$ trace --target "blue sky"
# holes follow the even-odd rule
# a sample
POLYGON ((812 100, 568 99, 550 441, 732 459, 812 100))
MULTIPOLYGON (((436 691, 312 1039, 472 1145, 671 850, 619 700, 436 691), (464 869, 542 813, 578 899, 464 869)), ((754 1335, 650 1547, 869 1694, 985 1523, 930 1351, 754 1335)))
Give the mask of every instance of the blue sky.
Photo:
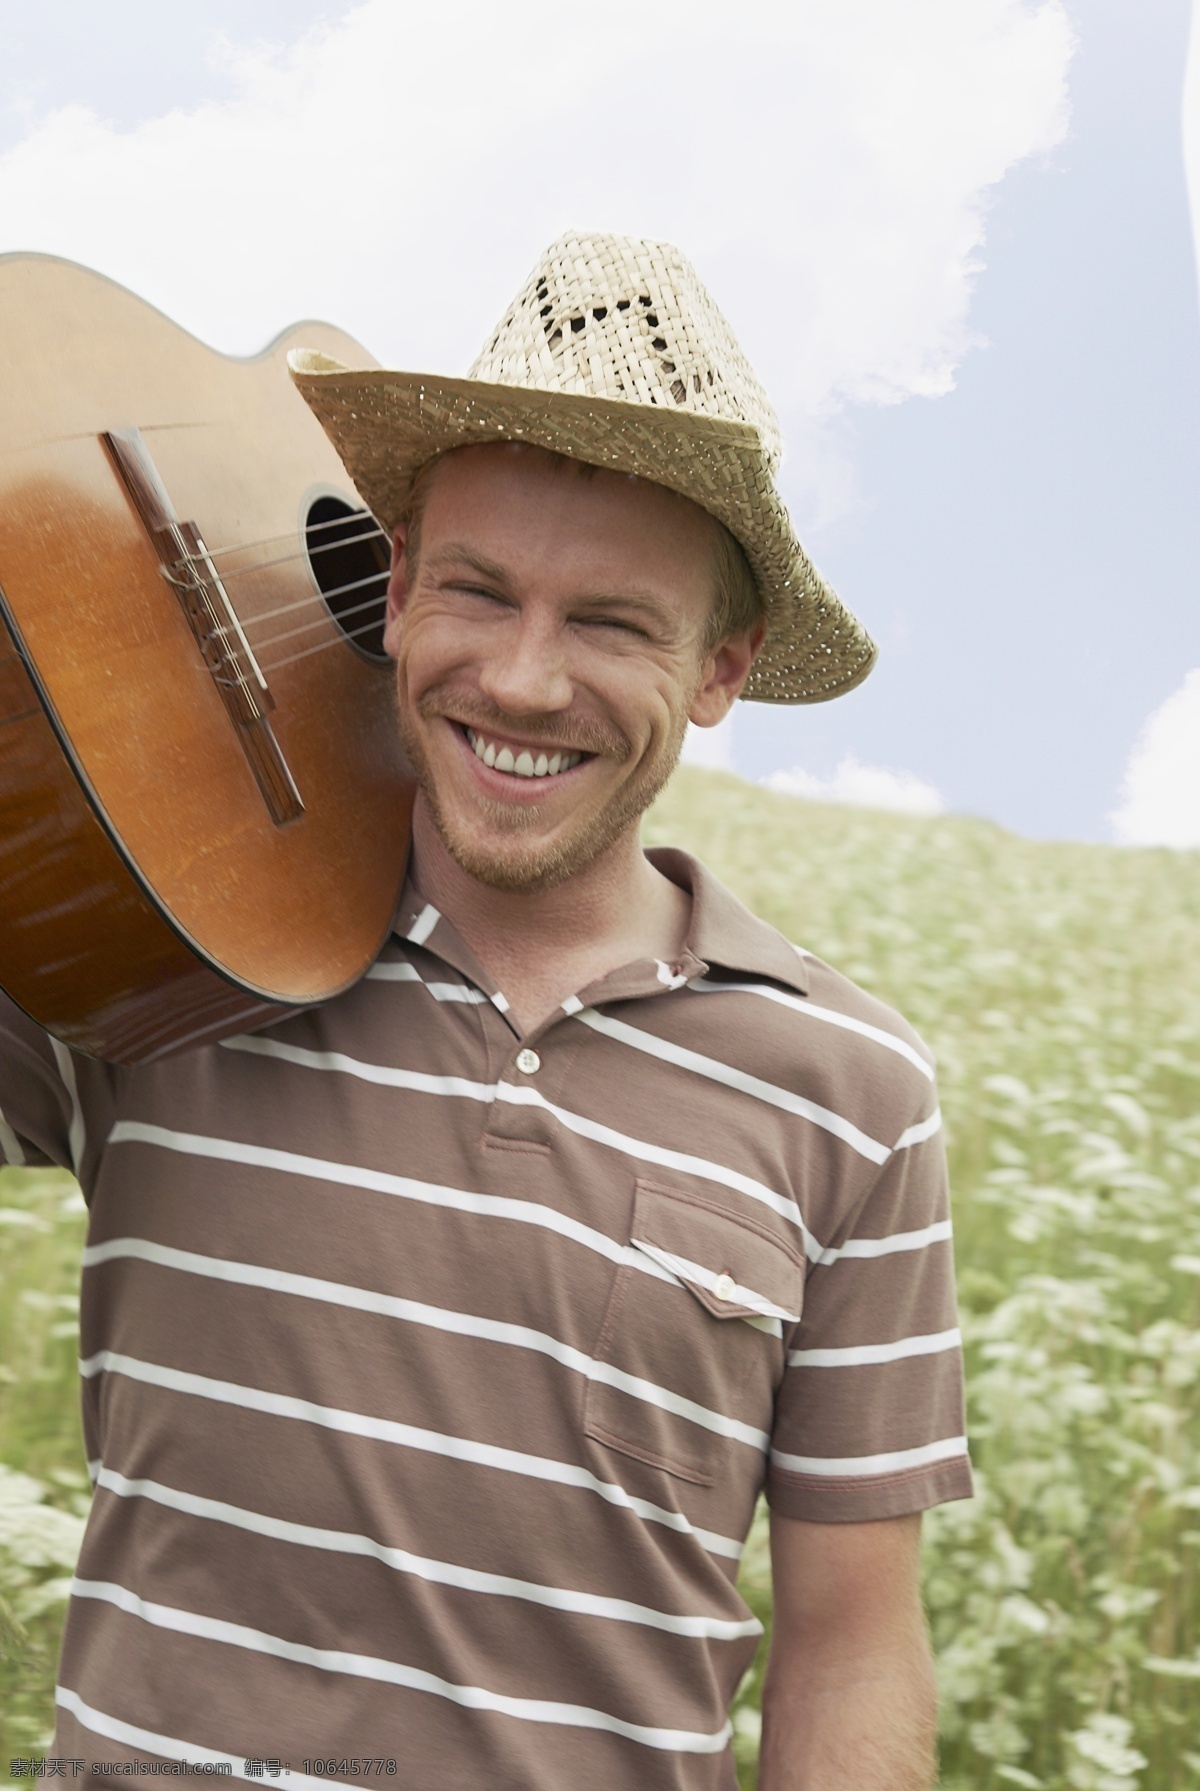
POLYGON ((226 352, 251 352, 297 315, 328 315, 393 364, 461 371, 546 242, 570 224, 668 236, 692 254, 777 400, 788 445, 783 490, 819 563, 881 641, 880 665, 863 689, 835 703, 796 710, 745 704, 711 752, 747 777, 790 774, 800 790, 981 814, 1040 837, 1200 840, 1200 674, 1199 534, 1193 520, 1200 467, 1200 316, 1180 128, 1190 5, 1177 0, 815 0, 782 8, 667 2, 646 26, 619 22, 581 64, 569 23, 547 40, 539 8, 449 0, 435 13, 394 0, 246 0, 7 3, 0 89, 0 250, 43 249, 103 268, 226 352), (1139 735, 1160 712, 1141 749, 1142 793, 1119 826, 1111 820, 1139 735), (199 276, 183 240, 211 245, 199 276))
MULTIPOLYGON (((906 768, 933 782, 951 808, 984 814, 1032 835, 1104 839, 1126 761, 1145 720, 1200 662, 1200 322, 1180 138, 1181 98, 1189 7, 1174 0, 1080 0, 1069 8, 1080 41, 1070 69, 1070 132, 1046 159, 1011 172, 995 194, 971 317, 988 342, 963 360, 953 394, 884 409, 860 407, 845 421, 862 504, 814 543, 834 584, 869 611, 883 650, 877 671, 859 693, 790 722, 788 756, 827 775, 842 755, 906 768)), ((737 759, 757 776, 780 761, 778 720, 767 713, 739 718, 737 759)), ((1194 761, 1191 795, 1200 845, 1200 761, 1194 761)))

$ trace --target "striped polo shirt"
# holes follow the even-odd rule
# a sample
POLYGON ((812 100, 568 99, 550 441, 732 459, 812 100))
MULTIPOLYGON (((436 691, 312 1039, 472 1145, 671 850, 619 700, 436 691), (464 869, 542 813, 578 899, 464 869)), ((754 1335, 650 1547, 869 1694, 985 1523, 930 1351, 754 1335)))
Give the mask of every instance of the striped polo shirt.
POLYGON ((930 1054, 900 1017, 756 919, 686 854, 655 851, 657 867, 693 893, 689 943, 679 962, 637 962, 581 991, 529 1034, 447 920, 408 887, 389 943, 363 981, 337 1001, 179 1058, 125 1069, 74 1056, 5 1002, 0 1013, 0 1150, 8 1161, 73 1166, 91 1208, 80 1304, 84 1434, 96 1489, 65 1627, 54 1754, 91 1761, 186 1760, 257 1779, 260 1760, 281 1761, 294 1781, 362 1778, 364 1762, 396 1760, 398 1782, 417 1791, 734 1791, 728 1705, 761 1633, 734 1581, 758 1491, 784 1516, 837 1523, 894 1516, 969 1493, 944 1159, 930 1054))

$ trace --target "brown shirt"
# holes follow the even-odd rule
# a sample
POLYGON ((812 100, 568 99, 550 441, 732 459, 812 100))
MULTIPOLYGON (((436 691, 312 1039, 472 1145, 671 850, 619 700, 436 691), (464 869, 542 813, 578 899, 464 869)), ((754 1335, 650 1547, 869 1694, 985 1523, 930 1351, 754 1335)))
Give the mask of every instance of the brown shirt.
POLYGON ((692 859, 667 851, 655 863, 694 893, 689 946, 680 964, 637 963, 582 992, 537 1031, 519 1037, 498 992, 445 920, 408 890, 391 941, 365 980, 335 1003, 184 1057, 129 1070, 71 1056, 5 1003, 0 1008, 0 1151, 10 1160, 75 1165, 91 1207, 81 1309, 84 1427, 96 1492, 67 1619, 54 1753, 87 1761, 150 1759, 290 1763, 292 1780, 325 1777, 312 1764, 397 1759, 398 1782, 420 1791, 732 1791, 727 1707, 760 1633, 734 1582, 758 1490, 785 1516, 838 1523, 896 1515, 969 1493, 943 1152, 929 1053, 899 1017, 755 919, 692 859))

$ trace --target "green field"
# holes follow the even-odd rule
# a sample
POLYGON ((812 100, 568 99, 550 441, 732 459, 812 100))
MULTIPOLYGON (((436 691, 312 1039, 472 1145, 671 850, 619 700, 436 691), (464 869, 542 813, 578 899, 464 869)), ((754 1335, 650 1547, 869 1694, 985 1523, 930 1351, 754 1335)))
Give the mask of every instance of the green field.
MULTIPOLYGON (((926 1590, 942 1680, 943 1784, 951 1791, 1046 1787, 1048 1791, 1184 1791, 1200 1781, 1200 1125, 1200 854, 1032 844, 970 819, 911 819, 805 804, 711 773, 683 771, 651 817, 648 837, 693 848, 759 913, 908 1014, 938 1055, 955 1193, 957 1251, 970 1380, 970 1428, 980 1496, 927 1519, 926 1590)), ((64 1577, 70 1570, 87 1501, 75 1411, 73 1316, 81 1219, 79 1196, 65 1178, 4 1171, 0 1184, 0 1566, 0 1768, 45 1740, 64 1577)), ((753 1785, 759 1664, 739 1695, 735 1718, 744 1784, 753 1785)), ((769 1620, 769 1587, 761 1529, 756 1527, 743 1569, 747 1596, 769 1620)))

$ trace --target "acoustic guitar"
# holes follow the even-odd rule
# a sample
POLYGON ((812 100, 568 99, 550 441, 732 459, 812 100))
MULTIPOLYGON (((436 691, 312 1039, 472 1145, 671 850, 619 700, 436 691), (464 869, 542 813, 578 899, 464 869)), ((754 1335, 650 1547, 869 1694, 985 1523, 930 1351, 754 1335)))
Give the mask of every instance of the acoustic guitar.
POLYGON ((144 1061, 336 996, 364 973, 387 933, 406 863, 412 795, 396 736, 391 669, 381 646, 388 543, 285 370, 288 348, 308 344, 352 364, 374 364, 355 341, 323 323, 294 326, 255 359, 236 360, 210 350, 135 296, 95 273, 47 256, 0 256, 0 986, 36 1021, 69 1046, 120 1063, 144 1061))

